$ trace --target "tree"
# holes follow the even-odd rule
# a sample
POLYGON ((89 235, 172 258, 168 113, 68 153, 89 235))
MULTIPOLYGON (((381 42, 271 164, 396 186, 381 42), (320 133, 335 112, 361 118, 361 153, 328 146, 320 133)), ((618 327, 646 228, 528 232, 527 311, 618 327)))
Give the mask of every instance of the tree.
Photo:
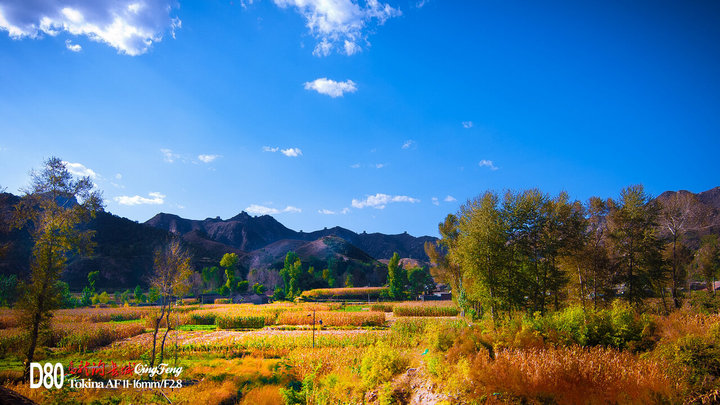
POLYGON ((95 283, 99 274, 99 271, 93 271, 88 273, 87 277, 88 285, 83 289, 81 302, 83 306, 88 306, 95 303, 91 301, 94 294, 95 296, 95 283))
POLYGON ((634 185, 622 190, 618 203, 612 202, 608 217, 609 239, 611 243, 611 252, 619 272, 617 280, 625 284, 624 298, 630 302, 639 305, 652 289, 660 285, 660 294, 664 297, 662 273, 661 243, 656 234, 658 214, 658 206, 645 192, 642 185, 634 185))
POLYGON ((696 265, 705 279, 708 291, 708 293, 714 293, 714 282, 716 277, 720 271, 720 242, 717 235, 711 234, 705 236, 702 238, 700 247, 696 253, 694 260, 696 265))
POLYGON ((407 271, 408 285, 409 293, 415 298, 424 293, 431 293, 435 286, 434 280, 426 267, 414 267, 407 271))
POLYGON ((158 317, 154 319, 153 345, 150 363, 150 367, 153 367, 156 357, 157 336, 161 321, 165 318, 166 330, 161 341, 158 364, 162 363, 166 338, 172 327, 170 316, 173 298, 184 295, 190 288, 189 280, 193 272, 191 255, 184 249, 179 241, 175 239, 169 242, 164 248, 156 250, 154 256, 154 272, 150 280, 151 288, 156 288, 160 296, 160 312, 158 317))
POLYGON ((17 276, 13 274, 5 277, 0 277, 0 306, 10 306, 14 304, 17 298, 18 292, 18 283, 17 276))
POLYGON ((484 195, 462 206, 458 223, 458 235, 456 244, 450 253, 450 259, 457 266, 463 269, 464 288, 467 295, 467 306, 475 312, 482 312, 482 308, 488 308, 494 321, 497 321, 498 311, 502 308, 508 308, 507 271, 507 260, 506 237, 504 221, 498 206, 498 196, 492 192, 486 192, 484 195))
POLYGON ((140 286, 138 284, 134 290, 134 297, 137 303, 142 303, 146 301, 146 296, 144 295, 142 290, 140 286))
POLYGON ((77 229, 80 224, 89 220, 103 208, 101 192, 93 190, 94 186, 89 176, 75 179, 62 160, 56 157, 51 157, 45 161, 41 171, 31 171, 31 185, 24 190, 24 195, 16 206, 12 225, 16 228, 27 228, 33 240, 30 280, 22 283, 20 290, 24 293, 20 305, 23 322, 28 331, 28 343, 24 368, 24 379, 29 378, 30 363, 33 361, 40 331, 47 328, 53 310, 61 306, 62 300, 60 287, 57 282, 61 273, 65 269, 67 257, 73 253, 88 254, 92 249, 92 231, 77 229))
POLYGON ((290 251, 286 255, 284 262, 284 266, 280 271, 279 275, 283 281, 284 288, 280 291, 283 295, 283 299, 292 300, 299 296, 302 292, 301 285, 301 278, 303 274, 301 261, 295 252, 290 251))
POLYGON ((450 261, 449 254, 456 246, 458 235, 458 218, 453 214, 448 214, 444 221, 438 224, 438 229, 441 236, 437 243, 427 242, 424 245, 424 249, 429 258, 432 265, 430 269, 431 274, 436 280, 449 285, 454 299, 461 306, 465 305, 461 301, 461 297, 465 297, 462 279, 463 273, 461 267, 450 261))
POLYGON ((238 282, 235 281, 238 261, 238 256, 234 253, 225 253, 220 262, 220 266, 225 269, 225 285, 226 289, 222 290, 227 294, 229 292, 238 292, 238 282))
POLYGON ((395 252, 390 260, 388 264, 388 283, 389 289, 388 291, 389 297, 395 300, 402 300, 406 298, 406 290, 408 282, 407 279, 407 271, 399 265, 399 256, 397 252, 395 252))
POLYGON ((216 290, 222 283, 223 278, 223 274, 217 266, 213 266, 211 267, 204 267, 201 272, 203 281, 206 287, 210 290, 216 290))
POLYGON ((255 294, 259 295, 263 295, 266 291, 266 287, 262 284, 256 283, 252 286, 252 288, 255 294))
POLYGON ((679 291, 685 280, 686 275, 685 266, 690 263, 691 258, 688 254, 687 248, 683 246, 683 239, 688 229, 704 225, 707 217, 707 211, 703 209, 696 196, 688 192, 682 191, 673 194, 662 203, 660 212, 659 221, 661 228, 661 235, 665 235, 665 239, 668 240, 665 255, 670 265, 670 274, 672 283, 671 292, 675 307, 680 308, 681 304, 679 291))

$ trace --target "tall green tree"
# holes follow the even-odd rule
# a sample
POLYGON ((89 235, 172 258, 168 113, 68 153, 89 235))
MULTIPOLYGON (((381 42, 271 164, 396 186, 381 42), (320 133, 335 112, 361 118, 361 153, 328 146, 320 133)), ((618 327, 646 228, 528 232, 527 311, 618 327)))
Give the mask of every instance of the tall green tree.
POLYGON ((80 224, 88 221, 99 211, 103 209, 101 193, 93 189, 94 185, 90 177, 74 178, 62 160, 56 157, 51 157, 45 161, 41 170, 31 172, 31 183, 25 190, 20 202, 16 205, 12 225, 17 228, 28 229, 33 241, 30 279, 22 284, 23 299, 19 300, 23 323, 28 332, 28 343, 24 367, 24 377, 29 379, 29 368, 34 356, 40 331, 47 328, 54 309, 59 308, 62 304, 61 287, 57 282, 66 266, 67 257, 73 253, 89 254, 93 247, 93 232, 79 229, 80 224))
POLYGON ((616 266, 619 271, 617 281, 624 283, 625 287, 623 298, 637 305, 641 304, 651 290, 659 288, 659 293, 664 297, 664 283, 662 271, 661 242, 657 236, 657 229, 659 209, 655 201, 646 194, 642 185, 634 185, 622 190, 619 201, 611 206, 608 217, 609 237, 612 255, 616 266))
POLYGON ((400 259, 398 253, 395 251, 388 264, 388 280, 389 292, 388 290, 389 297, 395 300, 402 300, 406 298, 407 278, 407 272, 399 264, 400 259))
POLYGON ((488 191, 484 195, 469 202, 461 207, 458 228, 459 233, 456 245, 450 253, 451 261, 464 271, 464 289, 467 295, 468 306, 480 315, 484 309, 489 309, 493 320, 497 322, 500 310, 509 308, 507 289, 508 282, 507 275, 508 261, 506 245, 507 236, 505 232, 505 225, 499 207, 499 199, 497 194, 488 191))
POLYGON ((427 267, 415 267, 407 270, 408 286, 408 291, 411 296, 415 298, 424 293, 430 293, 435 287, 434 281, 427 267))

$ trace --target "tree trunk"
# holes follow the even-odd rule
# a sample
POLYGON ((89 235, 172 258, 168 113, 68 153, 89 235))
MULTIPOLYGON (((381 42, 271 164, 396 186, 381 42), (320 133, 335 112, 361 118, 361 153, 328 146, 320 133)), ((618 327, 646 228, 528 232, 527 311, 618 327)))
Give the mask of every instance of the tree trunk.
POLYGON ((155 325, 153 336, 153 345, 151 355, 150 363, 150 367, 154 367, 153 366, 155 362, 156 348, 156 343, 159 326, 165 313, 165 306, 166 304, 164 299, 161 308, 161 312, 160 317, 156 318, 155 325))
POLYGON ((169 321, 170 315, 170 307, 171 303, 168 304, 168 309, 166 312, 166 321, 167 327, 161 343, 160 356, 158 364, 161 364, 163 360, 164 356, 164 352, 165 342, 168 334, 171 329, 170 320, 169 321))

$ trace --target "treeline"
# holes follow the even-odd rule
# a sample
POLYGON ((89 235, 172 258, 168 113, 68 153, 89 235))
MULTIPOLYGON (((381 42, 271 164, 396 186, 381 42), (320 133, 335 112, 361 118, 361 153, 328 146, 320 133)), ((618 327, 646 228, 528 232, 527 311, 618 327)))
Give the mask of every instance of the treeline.
POLYGON ((436 278, 450 285, 454 296, 460 306, 476 317, 488 312, 496 319, 500 315, 519 311, 529 313, 557 310, 571 301, 595 308, 605 306, 614 299, 620 298, 640 307, 649 296, 659 298, 667 312, 671 306, 680 307, 689 269, 694 269, 710 283, 720 270, 720 257, 717 236, 705 236, 696 252, 683 242, 688 229, 702 224, 706 214, 694 208, 693 195, 677 193, 663 205, 650 197, 640 184, 623 189, 618 200, 591 197, 586 203, 571 200, 565 192, 553 197, 536 189, 517 192, 509 191, 502 195, 489 191, 463 205, 457 213, 448 215, 438 228, 442 238, 436 243, 427 243, 424 248, 434 265, 432 270, 436 278))

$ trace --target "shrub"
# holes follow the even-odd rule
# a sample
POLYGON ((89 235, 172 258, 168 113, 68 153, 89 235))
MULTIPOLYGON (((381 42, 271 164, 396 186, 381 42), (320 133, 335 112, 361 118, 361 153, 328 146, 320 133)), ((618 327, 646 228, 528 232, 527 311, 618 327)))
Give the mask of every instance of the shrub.
POLYGON ((228 304, 232 303, 231 299, 227 298, 220 298, 214 300, 214 304, 228 304))
POLYGON ((265 318, 261 316, 238 316, 226 315, 224 316, 217 316, 215 319, 215 324, 221 329, 257 329, 265 327, 265 318))
POLYGON ((381 384, 389 381, 397 374, 403 371, 408 366, 409 362, 408 358, 398 350, 388 346, 379 345, 370 348, 365 354, 362 359, 360 370, 361 377, 363 382, 367 388, 375 387, 381 384))

